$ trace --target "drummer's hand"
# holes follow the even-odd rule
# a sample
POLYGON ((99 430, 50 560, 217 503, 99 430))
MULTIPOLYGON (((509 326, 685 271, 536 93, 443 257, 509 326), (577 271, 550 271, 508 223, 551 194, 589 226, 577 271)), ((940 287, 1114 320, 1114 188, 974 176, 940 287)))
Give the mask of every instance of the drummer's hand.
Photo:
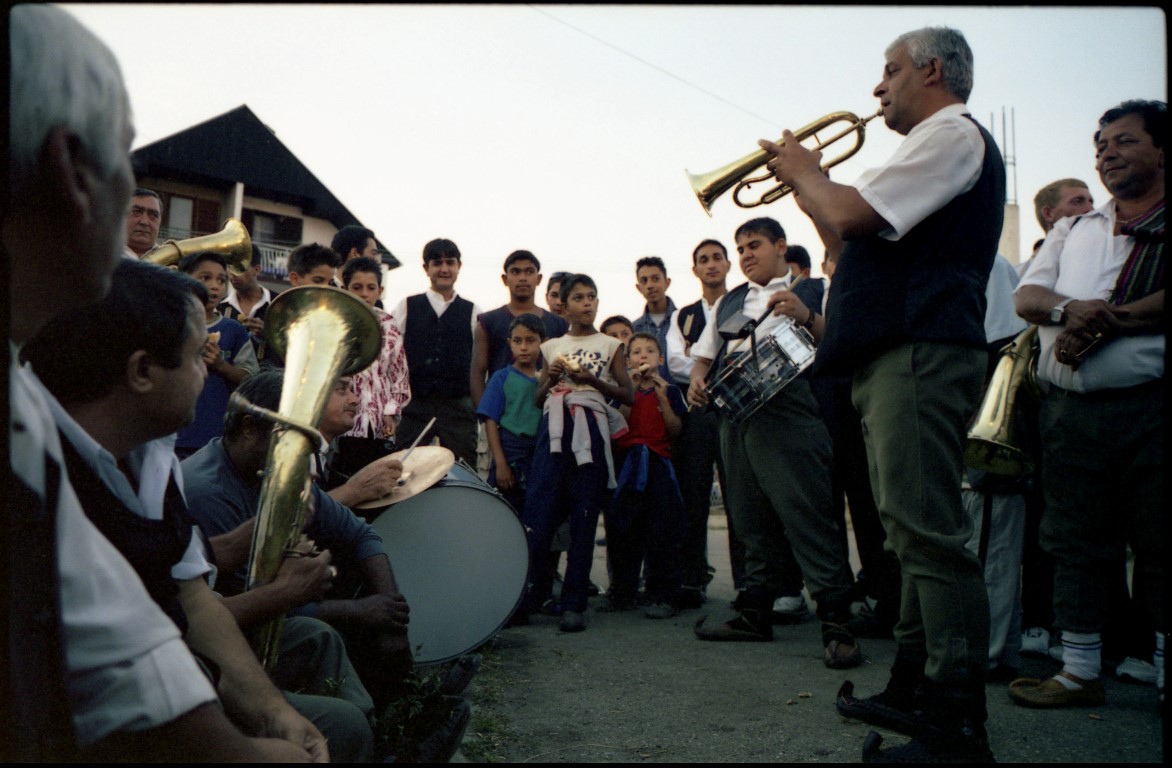
POLYGON ((690 404, 695 407, 703 407, 707 406, 709 399, 705 381, 701 378, 693 378, 690 383, 687 395, 687 399, 690 404))
MULTIPOLYGON (((286 557, 280 566, 273 584, 283 590, 288 595, 291 607, 296 607, 310 603, 321 601, 332 587, 337 570, 331 563, 332 556, 327 549, 314 556, 286 557)), ((304 542, 294 549, 304 553, 312 550, 313 542, 304 542)))
POLYGON ((406 634, 406 626, 409 622, 409 608, 404 597, 400 593, 372 595, 354 600, 358 619, 365 626, 381 629, 394 634, 406 634))
POLYGON ((502 491, 511 490, 515 485, 515 478, 511 468, 507 463, 496 463, 496 485, 498 489, 502 491))
POLYGON ((767 305, 773 308, 773 315, 777 316, 786 315, 793 319, 800 324, 808 320, 811 310, 792 292, 785 290, 781 290, 771 294, 767 305))
POLYGON ((397 424, 396 418, 394 415, 384 414, 383 419, 383 437, 391 437, 395 435, 397 424))
POLYGON ((361 503, 383 498, 390 495, 397 486, 397 482, 403 472, 403 464, 398 460, 384 459, 369 464, 354 474, 346 484, 353 493, 354 497, 362 500, 354 503, 361 503))

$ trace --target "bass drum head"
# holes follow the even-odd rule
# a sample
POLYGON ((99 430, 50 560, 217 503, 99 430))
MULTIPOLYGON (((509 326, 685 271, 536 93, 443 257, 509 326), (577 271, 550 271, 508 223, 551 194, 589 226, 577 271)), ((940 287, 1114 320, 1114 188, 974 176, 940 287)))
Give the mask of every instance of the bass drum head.
POLYGON ((383 540, 399 589, 410 605, 409 637, 416 664, 434 664, 460 657, 483 644, 505 624, 519 604, 527 581, 528 549, 524 529, 512 507, 473 472, 458 465, 437 486, 388 508, 371 523, 383 540))

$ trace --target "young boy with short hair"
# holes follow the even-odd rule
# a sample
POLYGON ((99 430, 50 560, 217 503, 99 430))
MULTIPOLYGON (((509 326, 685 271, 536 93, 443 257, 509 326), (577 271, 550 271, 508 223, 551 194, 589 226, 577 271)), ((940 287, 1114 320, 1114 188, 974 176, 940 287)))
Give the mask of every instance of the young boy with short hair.
POLYGON ((536 404, 535 398, 538 382, 537 364, 541 353, 540 346, 545 339, 545 325, 535 314, 526 313, 513 318, 508 329, 508 341, 513 361, 493 374, 487 384, 476 415, 483 422, 493 462, 489 472, 488 483, 499 490, 521 516, 524 511, 526 480, 536 443, 536 437, 541 421, 542 411, 536 404))
POLYGON ((209 251, 200 251, 184 257, 177 266, 179 270, 192 276, 207 288, 206 319, 209 337, 203 352, 208 374, 198 399, 193 422, 179 431, 175 449, 176 455, 182 460, 204 446, 213 438, 223 435, 223 422, 231 392, 247 377, 259 372, 259 366, 248 330, 239 322, 222 316, 217 307, 227 293, 228 280, 226 262, 222 255, 209 251))
POLYGON ((680 432, 686 405, 678 388, 665 381, 658 371, 664 357, 656 335, 639 331, 629 341, 630 376, 635 388, 633 405, 620 408, 628 424, 628 431, 615 440, 615 465, 619 467, 613 503, 605 517, 607 552, 612 581, 607 593, 609 610, 625 610, 634 607, 641 565, 646 558, 646 606, 643 613, 650 618, 670 618, 678 614, 682 572, 680 554, 684 524, 682 499, 671 458, 671 442, 680 432))
POLYGON ((621 315, 617 315, 606 318, 600 326, 600 332, 617 339, 624 345, 624 351, 634 333, 633 324, 629 319, 621 315))

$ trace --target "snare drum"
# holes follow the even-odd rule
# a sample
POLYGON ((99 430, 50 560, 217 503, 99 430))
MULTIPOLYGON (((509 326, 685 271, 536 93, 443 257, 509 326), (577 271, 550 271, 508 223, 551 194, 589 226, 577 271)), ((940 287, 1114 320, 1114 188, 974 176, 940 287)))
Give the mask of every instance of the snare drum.
POLYGON ((505 624, 519 604, 525 588, 528 566, 528 548, 524 529, 512 507, 461 460, 436 486, 391 506, 373 521, 372 526, 382 537, 399 589, 410 605, 409 636, 416 663, 429 664, 451 660, 478 648, 505 624))
POLYGON ((780 323, 767 337, 758 340, 756 354, 749 352, 740 355, 723 369, 720 374, 708 387, 711 402, 718 412, 738 423, 745 421, 795 378, 813 363, 816 350, 813 339, 807 331, 791 322, 780 323))

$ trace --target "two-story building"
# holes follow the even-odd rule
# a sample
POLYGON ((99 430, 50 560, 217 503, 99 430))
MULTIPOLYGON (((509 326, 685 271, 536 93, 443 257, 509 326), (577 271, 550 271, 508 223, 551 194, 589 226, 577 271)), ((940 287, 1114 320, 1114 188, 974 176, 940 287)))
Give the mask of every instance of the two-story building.
MULTIPOLYGON (((337 231, 347 224, 362 224, 277 137, 245 104, 231 111, 133 151, 132 158, 138 185, 158 192, 163 200, 163 218, 159 241, 186 239, 219 231, 227 218, 240 219, 263 254, 262 282, 277 290, 287 286, 287 257, 300 244, 316 242, 328 245, 337 231)), ((378 246, 385 272, 401 264, 380 242, 378 246)))

